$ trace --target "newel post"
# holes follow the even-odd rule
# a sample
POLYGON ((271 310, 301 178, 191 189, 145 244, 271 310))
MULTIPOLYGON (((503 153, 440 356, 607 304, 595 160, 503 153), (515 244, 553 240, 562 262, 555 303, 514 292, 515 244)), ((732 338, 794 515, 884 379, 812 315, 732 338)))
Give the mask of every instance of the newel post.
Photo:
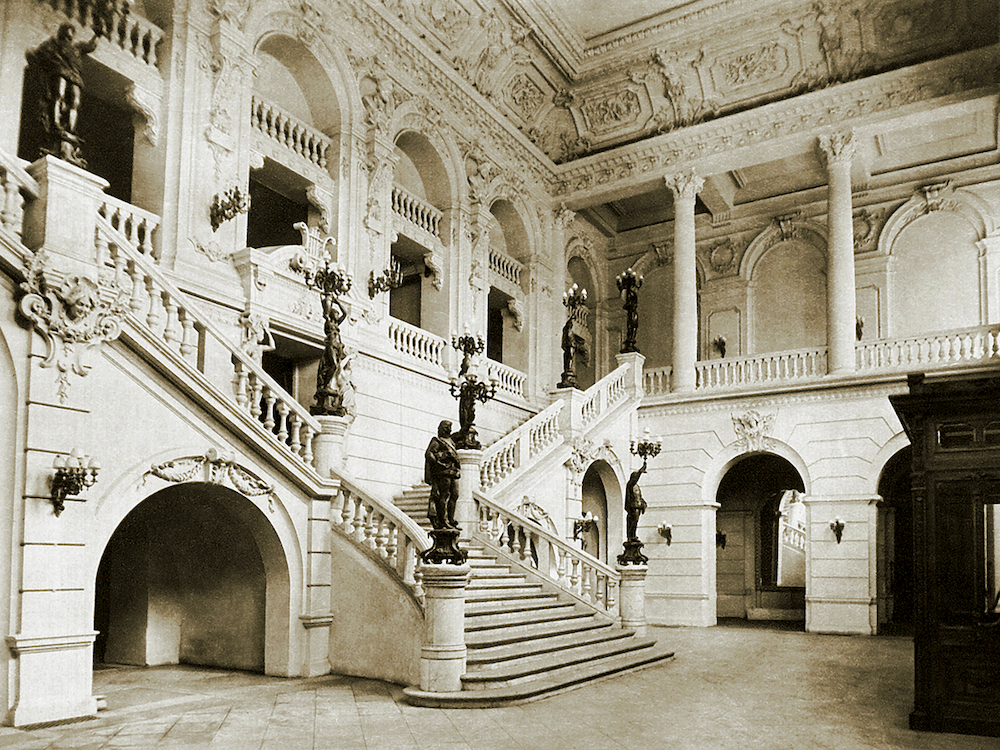
POLYGON ((464 628, 465 590, 471 576, 471 568, 467 563, 459 566, 448 564, 426 564, 422 566, 422 581, 425 597, 425 627, 420 662, 420 687, 422 691, 434 693, 461 691, 461 676, 465 673, 467 653, 464 628))
POLYGON ((645 583, 648 570, 648 565, 619 564, 615 567, 621 575, 620 594, 620 614, 622 628, 633 629, 638 637, 645 637, 647 624, 645 612, 645 583))

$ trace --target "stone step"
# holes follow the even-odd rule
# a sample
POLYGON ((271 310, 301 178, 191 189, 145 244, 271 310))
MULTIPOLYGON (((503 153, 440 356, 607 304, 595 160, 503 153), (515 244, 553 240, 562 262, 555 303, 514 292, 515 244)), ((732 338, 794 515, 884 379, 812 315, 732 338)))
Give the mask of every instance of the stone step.
POLYGON ((547 677, 557 676, 560 672, 582 664, 596 664, 600 661, 639 657, 639 652, 652 648, 655 644, 654 639, 641 639, 633 637, 599 644, 586 644, 578 647, 557 652, 538 654, 510 661, 491 669, 470 670, 462 677, 463 687, 473 690, 523 683, 538 678, 542 673, 547 677))
POLYGON ((600 643, 630 638, 635 634, 633 630, 612 627, 609 622, 607 626, 575 631, 565 634, 551 635, 547 637, 493 645, 478 646, 470 643, 468 647, 467 664, 470 669, 489 669, 511 660, 542 654, 552 653, 589 644, 600 643))
POLYGON ((488 579, 473 579, 467 588, 467 592, 479 593, 493 591, 503 591, 512 596, 520 595, 521 593, 542 591, 541 584, 528 582, 523 580, 519 581, 507 581, 499 579, 494 580, 488 579))
POLYGON ((502 602, 522 602, 544 600, 558 600, 558 595, 554 593, 542 591, 536 592, 522 593, 512 598, 506 591, 498 590, 487 590, 474 593, 469 593, 466 597, 466 605, 502 602))
POLYGON ((517 627, 541 622, 545 622, 564 617, 571 617, 578 613, 573 602, 558 602, 552 603, 544 603, 540 606, 523 609, 492 611, 465 611, 465 628, 466 632, 481 630, 485 627, 517 627))
POLYGON ((515 613, 535 612, 563 605, 559 605, 557 597, 551 595, 551 598, 538 600, 524 599, 493 600, 488 602, 466 603, 465 614, 466 618, 515 613))
POLYGON ((658 646, 640 652, 622 655, 552 671, 531 681, 473 690, 439 693, 428 693, 412 687, 403 688, 408 704, 427 707, 452 708, 490 708, 521 703, 565 692, 602 679, 670 662, 674 653, 658 646))
POLYGON ((519 629, 505 628, 466 632, 466 644, 469 649, 479 649, 532 642, 537 643, 547 639, 576 634, 587 633, 593 631, 613 628, 611 621, 599 619, 595 617, 585 618, 574 617, 570 619, 536 624, 519 629))
MULTIPOLYGON (((465 630, 467 634, 475 633, 503 631, 506 637, 511 637, 521 634, 532 636, 545 633, 548 626, 556 625, 557 627, 566 622, 576 620, 584 621, 595 618, 593 614, 574 610, 572 604, 567 607, 549 613, 519 613, 519 618, 508 618, 516 621, 500 621, 496 619, 482 618, 478 622, 466 615, 465 630)), ((493 616, 499 619, 503 616, 493 616)))

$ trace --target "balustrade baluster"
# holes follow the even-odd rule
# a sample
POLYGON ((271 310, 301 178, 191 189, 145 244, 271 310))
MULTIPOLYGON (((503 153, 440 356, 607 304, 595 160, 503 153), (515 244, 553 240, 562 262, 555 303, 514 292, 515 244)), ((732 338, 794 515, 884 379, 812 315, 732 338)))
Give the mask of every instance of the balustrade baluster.
POLYGON ((581 562, 582 572, 582 595, 584 599, 591 602, 596 601, 592 594, 593 590, 593 584, 591 578, 593 571, 589 566, 584 566, 581 562))
POLYGON ((314 456, 312 446, 314 431, 312 427, 308 424, 302 424, 302 451, 301 455, 304 461, 307 465, 312 466, 314 456))
POLYGON ((172 348, 179 349, 180 338, 179 333, 179 327, 178 306, 176 302, 168 292, 162 292, 163 305, 166 317, 163 336, 165 340, 172 348))
POLYGON ((146 288, 148 299, 148 311, 146 317, 146 326, 155 332, 160 321, 160 312, 159 308, 162 301, 156 292, 154 280, 151 277, 146 279, 146 288))
POLYGON ((366 509, 362 497, 355 497, 355 515, 354 519, 355 539, 359 544, 364 542, 370 533, 370 529, 366 525, 365 513, 366 509))
POLYGON ((244 409, 247 407, 248 401, 247 387, 248 385, 248 376, 243 364, 238 359, 235 363, 235 372, 236 376, 235 389, 235 396, 238 406, 244 409))
POLYGON ((342 489, 341 493, 343 501, 341 508, 341 529, 348 535, 353 535, 354 528, 352 523, 354 517, 353 496, 348 489, 342 489))
POLYGON ((139 266, 133 263, 131 266, 130 275, 132 286, 130 299, 129 303, 132 314, 138 317, 143 307, 143 299, 145 288, 145 280, 143 271, 139 266))
POLYGON ((288 405, 283 400, 277 403, 278 423, 278 427, 277 438, 281 443, 286 444, 288 437, 288 415, 290 410, 288 405))
POLYGON ((580 588, 580 566, 581 562, 578 558, 574 558, 570 560, 570 589, 575 593, 579 594, 580 588))
POLYGON ((193 317, 187 309, 181 309, 182 317, 181 316, 182 336, 180 350, 181 356, 190 361, 196 353, 198 348, 197 344, 198 334, 193 317))
POLYGON ((251 393, 249 406, 251 415, 254 419, 259 419, 262 412, 261 402, 263 393, 263 384, 251 370, 249 374, 251 386, 251 393))
POLYGON ((293 411, 290 416, 289 421, 289 446, 295 455, 300 455, 302 444, 300 438, 300 432, 302 424, 301 418, 293 411))
POLYGON ((398 571, 399 565, 399 542, 400 536, 398 527, 393 522, 388 530, 387 544, 388 558, 388 565, 398 571))
POLYGON ((276 424, 275 415, 276 394, 267 386, 265 397, 264 420, 263 425, 268 431, 272 431, 276 424))
POLYGON ((617 582, 613 580, 608 580, 607 584, 606 603, 606 607, 609 612, 613 611, 617 601, 616 596, 617 582))
POLYGON ((376 550, 380 557, 387 560, 389 556, 387 545, 389 536, 388 522, 383 513, 379 513, 378 518, 376 538, 376 550))

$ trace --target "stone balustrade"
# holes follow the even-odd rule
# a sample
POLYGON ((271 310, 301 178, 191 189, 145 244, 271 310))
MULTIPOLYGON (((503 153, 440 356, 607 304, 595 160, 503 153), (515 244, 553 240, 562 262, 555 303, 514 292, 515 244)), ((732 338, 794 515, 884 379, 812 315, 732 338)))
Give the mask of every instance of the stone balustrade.
POLYGON ((419 601, 423 601, 420 570, 419 553, 431 547, 429 538, 416 522, 393 505, 378 501, 350 482, 342 479, 340 489, 334 501, 331 517, 333 527, 370 552, 373 557, 397 576, 414 594, 419 601))
POLYGON ((602 612, 614 616, 617 608, 617 595, 621 578, 618 572, 593 556, 571 545, 532 521, 513 511, 502 508, 480 493, 473 494, 478 522, 472 538, 515 557, 522 565, 534 569, 557 584, 562 588, 602 612))
POLYGON ((559 416, 564 406, 564 401, 556 401, 497 441, 484 450, 480 473, 481 486, 485 489, 496 489, 501 482, 509 477, 519 468, 527 467, 528 463, 550 446, 563 440, 559 427, 559 416))
POLYGON ((394 318, 390 318, 388 331, 390 340, 394 349, 405 356, 426 362, 440 367, 444 367, 444 354, 448 347, 445 340, 429 332, 394 318))
POLYGON ((526 374, 502 363, 486 359, 487 378, 498 382, 498 391, 508 393, 519 398, 525 398, 524 390, 527 377, 526 374))
POLYGON ((443 217, 443 212, 397 185, 393 185, 391 199, 392 209, 395 214, 411 224, 439 239, 440 239, 440 224, 443 217))
POLYGON ((671 386, 672 366, 658 368, 648 368, 644 370, 643 377, 644 393, 649 396, 666 394, 671 391, 671 386))
POLYGON ((327 169, 327 153, 332 144, 332 139, 313 127, 296 118, 279 107, 254 96, 251 105, 251 127, 283 148, 306 160, 319 168, 327 169))
POLYGON ((770 353, 751 357, 722 358, 700 362, 696 364, 696 390, 722 389, 733 386, 744 386, 813 379, 824 376, 827 371, 827 352, 825 348, 818 348, 770 353))
POLYGON ((489 262, 490 270, 495 273, 503 279, 515 286, 520 287, 522 273, 524 268, 523 264, 499 250, 492 247, 489 250, 489 262))
POLYGON ((0 151, 0 187, 2 191, 0 195, 0 227, 20 237, 22 232, 25 194, 30 197, 37 197, 39 190, 38 182, 24 170, 25 163, 13 156, 0 151))
POLYGON ((859 374, 897 370, 911 371, 982 363, 1000 356, 1000 326, 995 324, 902 338, 867 341, 856 345, 857 359, 856 365, 859 374))
POLYGON ((585 393, 586 397, 581 406, 580 424, 586 428, 620 403, 628 398, 627 379, 630 368, 628 364, 620 366, 589 388, 585 393))
POLYGON ((135 5, 115 3, 104 5, 86 0, 48 0, 49 6, 76 21, 80 26, 97 31, 102 29, 107 40, 130 56, 152 67, 159 67, 158 48, 164 37, 163 30, 134 11, 135 5))
MULTIPOLYGON (((111 226, 123 234, 131 245, 148 258, 158 261, 160 254, 154 243, 154 234, 160 225, 161 220, 159 216, 113 197, 105 195, 101 204, 98 209, 98 214, 109 222, 111 226)), ((103 264, 104 258, 98 256, 98 262, 103 264)))

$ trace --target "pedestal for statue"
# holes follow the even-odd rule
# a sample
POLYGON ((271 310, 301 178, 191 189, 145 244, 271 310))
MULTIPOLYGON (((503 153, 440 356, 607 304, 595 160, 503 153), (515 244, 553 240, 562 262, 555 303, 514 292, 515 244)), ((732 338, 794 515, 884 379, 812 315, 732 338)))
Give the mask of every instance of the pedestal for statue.
POLYGON ((639 637, 645 636, 647 623, 645 613, 645 582, 649 566, 643 565, 624 565, 620 564, 615 567, 621 575, 620 594, 620 614, 622 627, 634 630, 639 637))
POLYGON ((644 545, 640 540, 629 538, 623 544, 624 552, 617 557, 617 561, 619 565, 636 565, 645 566, 648 562, 648 558, 642 554, 641 550, 644 545))
POLYGON ((422 584, 425 596, 425 626, 420 665, 420 690, 427 692, 455 692, 461 690, 461 676, 465 673, 467 653, 464 628, 465 590, 471 576, 470 565, 426 564, 422 568, 422 584))
POLYGON ((481 489, 481 467, 483 455, 483 451, 478 449, 458 449, 458 453, 461 469, 461 475, 459 479, 459 496, 455 514, 456 521, 459 526, 462 539, 470 539, 475 525, 478 521, 472 493, 481 489))
POLYGON ((432 529, 429 533, 433 541, 433 547, 421 554, 421 560, 426 564, 438 565, 442 564, 461 565, 465 563, 468 555, 458 546, 458 540, 461 533, 459 529, 447 528, 432 529))
POLYGON ((351 422, 350 417, 329 416, 320 415, 316 417, 321 426, 321 432, 315 436, 313 444, 314 464, 321 477, 328 478, 336 471, 342 468, 344 464, 344 443, 346 434, 351 422))

